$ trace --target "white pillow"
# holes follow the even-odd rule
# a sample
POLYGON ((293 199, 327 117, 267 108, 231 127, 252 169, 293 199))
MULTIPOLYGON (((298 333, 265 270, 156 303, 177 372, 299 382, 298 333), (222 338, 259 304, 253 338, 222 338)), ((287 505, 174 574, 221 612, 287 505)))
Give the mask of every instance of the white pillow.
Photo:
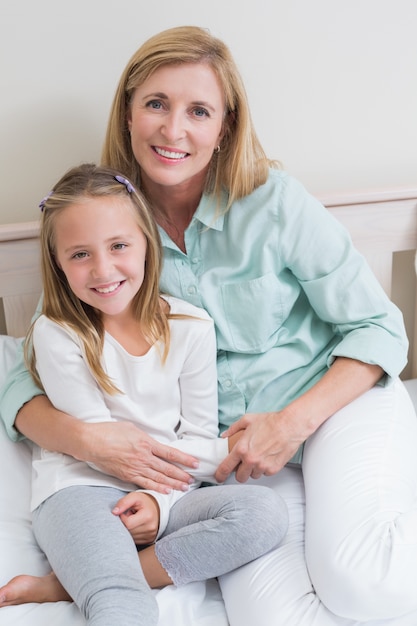
MULTIPOLYGON (((14 443, 9 439, 1 422, 0 427, 0 457, 1 461, 0 484, 0 584, 4 584, 9 578, 18 573, 41 573, 47 569, 46 562, 34 539, 31 528, 31 516, 29 508, 31 487, 31 452, 28 445, 24 442, 14 443)), ((14 365, 18 348, 22 340, 0 334, 0 386, 4 383, 8 370, 14 365)))
MULTIPOLYGON (((50 571, 50 567, 44 555, 37 544, 32 531, 30 506, 31 488, 31 451, 29 445, 22 441, 14 444, 8 437, 0 419, 0 587, 14 576, 23 573, 42 576, 50 571)), ((85 626, 85 621, 74 604, 68 602, 29 604, 0 608, 0 626, 42 626, 53 623, 63 626, 85 626)), ((0 335, 0 386, 4 383, 8 370, 14 365, 20 340, 8 336, 0 335)))

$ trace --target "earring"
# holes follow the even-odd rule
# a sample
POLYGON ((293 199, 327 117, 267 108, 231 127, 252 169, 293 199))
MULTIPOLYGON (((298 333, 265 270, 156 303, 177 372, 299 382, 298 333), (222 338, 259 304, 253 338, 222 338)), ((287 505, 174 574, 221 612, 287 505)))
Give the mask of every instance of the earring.
POLYGON ((216 153, 219 153, 221 149, 220 145, 218 145, 215 150, 216 153))

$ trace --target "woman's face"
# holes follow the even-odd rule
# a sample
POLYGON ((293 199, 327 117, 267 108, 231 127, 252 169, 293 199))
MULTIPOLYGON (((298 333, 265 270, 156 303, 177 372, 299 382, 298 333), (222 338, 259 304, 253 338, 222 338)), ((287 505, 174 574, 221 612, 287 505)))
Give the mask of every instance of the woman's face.
POLYGON ((214 151, 221 141, 225 106, 224 95, 217 77, 209 64, 184 64, 162 67, 156 71, 140 86, 134 91, 128 115, 128 125, 131 135, 132 150, 139 165, 145 186, 147 178, 153 184, 169 187, 190 188, 203 190, 207 170, 214 151))

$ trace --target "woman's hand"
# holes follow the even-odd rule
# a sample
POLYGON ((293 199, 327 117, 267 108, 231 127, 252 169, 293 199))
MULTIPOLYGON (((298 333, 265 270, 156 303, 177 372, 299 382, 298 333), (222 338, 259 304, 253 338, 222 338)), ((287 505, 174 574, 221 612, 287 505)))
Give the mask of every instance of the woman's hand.
POLYGON ((384 373, 379 366, 343 357, 338 357, 322 378, 304 394, 292 402, 281 411, 256 414, 246 414, 223 433, 223 436, 233 436, 241 430, 243 433, 226 458, 219 466, 215 475, 217 481, 222 482, 234 471, 238 482, 245 482, 250 477, 257 479, 264 475, 276 474, 291 458, 303 442, 325 421, 337 411, 374 386, 384 373))
POLYGON ((187 491, 194 478, 174 464, 178 463, 191 468, 199 467, 197 459, 181 451, 158 442, 131 423, 127 422, 103 422, 101 423, 83 423, 83 436, 84 444, 81 449, 82 456, 76 455, 80 460, 84 460, 94 465, 103 472, 135 484, 144 489, 154 490, 161 493, 169 493, 172 489, 187 491))
POLYGON ((159 443, 130 422, 109 422, 87 423, 54 408, 46 396, 40 394, 24 405, 16 417, 16 426, 20 432, 43 448, 63 453, 93 465, 105 473, 135 484, 142 488, 167 493, 173 489, 187 491, 193 480, 189 474, 174 464, 180 464, 186 467, 197 468, 199 463, 194 457, 169 446, 159 443))
POLYGON ((291 458, 297 450, 300 444, 304 441, 302 432, 298 432, 297 423, 290 419, 285 411, 271 413, 247 414, 231 426, 223 435, 234 440, 239 433, 239 439, 230 447, 231 451, 224 461, 219 465, 215 477, 219 482, 223 482, 234 470, 236 478, 239 482, 246 482, 249 477, 259 478, 263 475, 271 475, 277 473, 291 458))
POLYGON ((154 497, 149 494, 140 492, 131 492, 122 497, 111 512, 119 517, 133 538, 136 545, 147 545, 153 543, 156 539, 159 527, 160 513, 158 504, 154 497))

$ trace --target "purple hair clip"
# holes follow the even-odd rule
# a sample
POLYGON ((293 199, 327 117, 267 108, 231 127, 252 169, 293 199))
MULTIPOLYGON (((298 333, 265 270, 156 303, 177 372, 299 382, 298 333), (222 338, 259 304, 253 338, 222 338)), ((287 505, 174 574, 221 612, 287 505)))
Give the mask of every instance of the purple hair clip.
POLYGON ((41 210, 41 212, 43 212, 45 208, 45 206, 50 197, 52 196, 53 192, 54 191, 50 191, 41 201, 38 206, 41 210))
POLYGON ((129 193, 130 193, 134 192, 134 188, 128 179, 120 175, 116 175, 114 178, 120 183, 124 185, 129 193))

